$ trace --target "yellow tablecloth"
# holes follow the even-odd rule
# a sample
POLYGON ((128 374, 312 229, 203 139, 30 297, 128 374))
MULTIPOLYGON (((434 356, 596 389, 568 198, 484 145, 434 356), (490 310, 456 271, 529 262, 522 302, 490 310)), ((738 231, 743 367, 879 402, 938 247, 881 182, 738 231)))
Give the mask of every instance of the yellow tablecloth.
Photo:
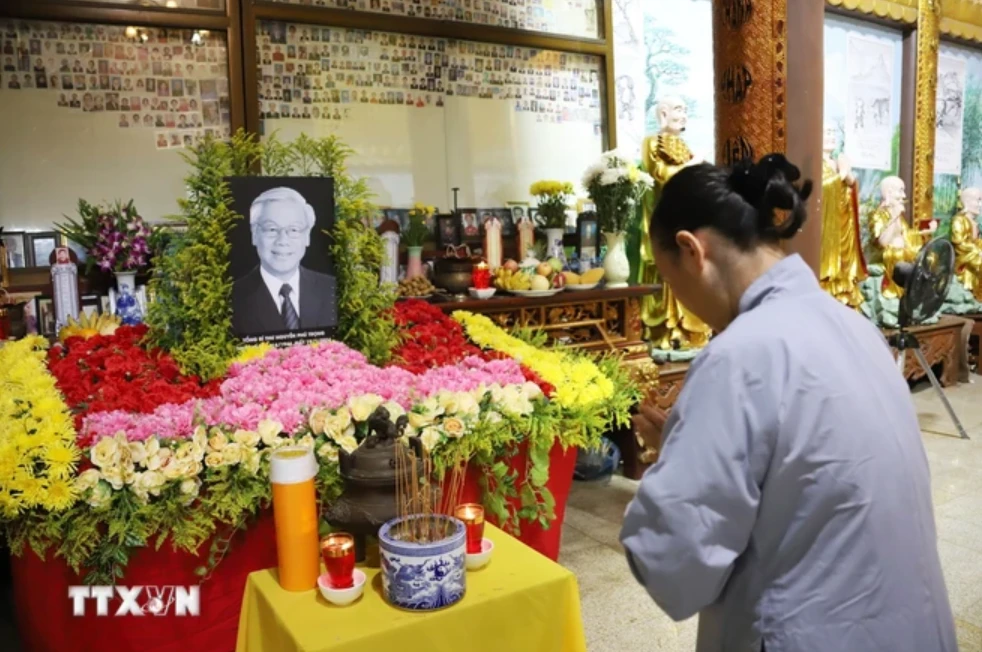
POLYGON ((483 569, 467 573, 465 598, 457 604, 443 610, 426 613, 409 612, 390 606, 383 598, 379 569, 363 568, 368 577, 364 595, 353 605, 338 608, 325 601, 318 592, 288 593, 279 588, 274 568, 249 575, 239 620, 237 652, 486 652, 582 652, 585 646, 576 578, 573 574, 488 523, 484 534, 496 544, 491 563, 483 569))

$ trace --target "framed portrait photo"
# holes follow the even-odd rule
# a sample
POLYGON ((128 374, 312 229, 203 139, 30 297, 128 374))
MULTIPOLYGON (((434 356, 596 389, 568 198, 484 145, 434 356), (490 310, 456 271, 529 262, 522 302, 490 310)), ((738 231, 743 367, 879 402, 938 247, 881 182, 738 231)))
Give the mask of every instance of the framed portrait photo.
POLYGON ((436 216, 436 239, 438 247, 442 249, 448 246, 458 246, 460 243, 460 223, 456 215, 450 214, 446 214, 436 216))
POLYGON ((43 232, 39 233, 26 233, 27 252, 29 256, 29 267, 46 267, 50 264, 49 260, 51 255, 58 246, 58 235, 54 232, 43 232))
POLYGON ((332 178, 256 177, 234 177, 228 179, 234 211, 243 217, 229 233, 230 249, 229 272, 232 282, 232 331, 247 344, 266 342, 277 346, 332 337, 337 325, 337 290, 329 234, 334 224, 334 184, 332 178))
POLYGON ((51 337, 55 335, 55 329, 56 319, 53 298, 45 296, 39 296, 35 298, 35 312, 37 320, 37 333, 46 337, 51 337))
POLYGON ((29 266, 28 262, 29 258, 26 252, 25 237, 24 232, 4 231, 0 235, 0 240, 3 241, 7 264, 7 268, 24 268, 29 266))
POLYGON ((481 238, 481 223, 478 218, 478 210, 475 208, 465 208, 459 210, 459 217, 460 241, 466 243, 473 243, 480 242, 481 238))

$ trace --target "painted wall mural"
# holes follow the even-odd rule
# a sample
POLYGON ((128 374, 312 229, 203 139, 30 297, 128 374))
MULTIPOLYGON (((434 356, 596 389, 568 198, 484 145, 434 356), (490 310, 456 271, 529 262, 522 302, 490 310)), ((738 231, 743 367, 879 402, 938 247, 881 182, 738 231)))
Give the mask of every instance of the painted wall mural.
POLYGON ((902 32, 832 15, 825 15, 825 60, 824 121, 826 125, 835 127, 839 135, 839 146, 836 154, 844 152, 850 160, 860 185, 861 202, 871 203, 879 200, 879 185, 883 178, 897 174, 899 167, 899 147, 902 53, 902 32))
POLYGON ((665 96, 679 96, 687 103, 689 117, 686 140, 696 156, 708 160, 714 160, 714 90, 712 16, 710 0, 614 0, 613 7, 618 147, 640 154, 641 143, 645 135, 659 130, 656 103, 665 96))

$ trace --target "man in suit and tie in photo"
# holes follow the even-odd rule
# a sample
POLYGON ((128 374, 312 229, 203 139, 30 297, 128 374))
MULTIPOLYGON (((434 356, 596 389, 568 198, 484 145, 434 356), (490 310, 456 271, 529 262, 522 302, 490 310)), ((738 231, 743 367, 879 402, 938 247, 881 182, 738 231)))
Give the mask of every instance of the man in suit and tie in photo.
POLYGON ((329 329, 337 324, 334 277, 304 268, 300 265, 310 244, 310 233, 316 222, 314 210, 300 193, 290 188, 280 187, 263 192, 251 204, 249 217, 252 241, 261 263, 233 284, 233 330, 242 337, 289 331, 329 329))

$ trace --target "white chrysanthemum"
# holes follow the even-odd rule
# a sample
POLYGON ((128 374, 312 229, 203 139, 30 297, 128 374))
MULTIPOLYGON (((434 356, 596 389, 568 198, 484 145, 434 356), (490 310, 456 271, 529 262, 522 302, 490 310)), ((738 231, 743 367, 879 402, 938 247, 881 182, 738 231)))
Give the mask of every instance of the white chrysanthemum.
POLYGON ((620 182, 625 176, 623 168, 607 168, 601 175, 600 180, 600 184, 604 186, 614 185, 620 182))

